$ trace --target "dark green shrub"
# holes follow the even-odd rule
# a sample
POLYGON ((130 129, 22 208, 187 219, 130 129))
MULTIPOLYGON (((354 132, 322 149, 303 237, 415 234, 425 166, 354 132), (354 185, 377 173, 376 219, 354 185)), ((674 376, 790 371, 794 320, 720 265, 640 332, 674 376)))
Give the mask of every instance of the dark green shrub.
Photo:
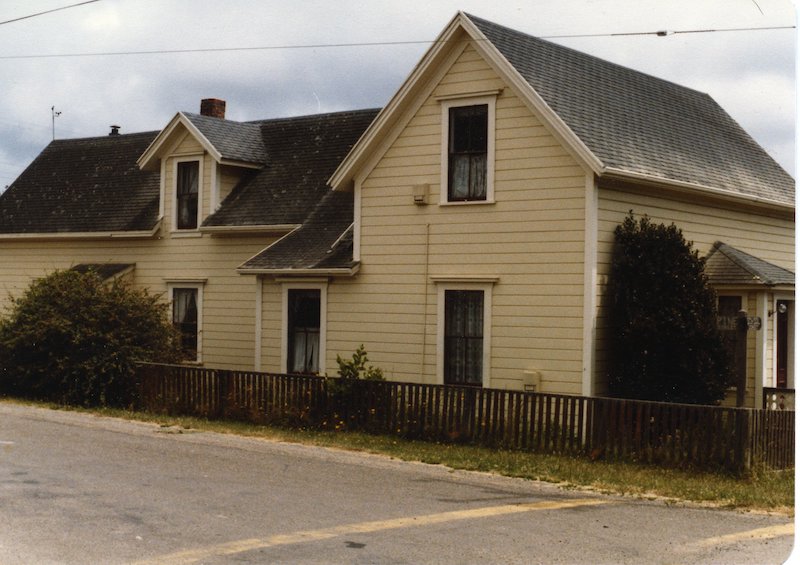
POLYGON ((69 270, 55 272, 32 283, 22 296, 13 299, 10 310, 0 322, 0 386, 5 393, 71 404, 125 406, 133 401, 135 362, 140 361, 174 362, 180 358, 178 337, 168 318, 168 306, 157 297, 119 281, 106 284, 93 272, 83 274, 69 270))
POLYGON ((365 396, 366 390, 361 381, 384 381, 382 369, 367 365, 368 359, 363 343, 355 352, 350 359, 344 359, 337 354, 338 373, 339 377, 328 379, 329 403, 329 420, 327 424, 335 429, 363 429, 367 424, 370 413, 374 413, 375 407, 368 404, 367 400, 375 401, 374 397, 365 396))
POLYGON ((619 397, 661 401, 704 404, 715 404, 724 397, 730 378, 729 362, 717 324, 716 295, 703 272, 705 263, 675 225, 653 224, 646 215, 637 222, 631 213, 615 231, 615 242, 609 280, 610 350, 609 381, 611 393, 619 397))

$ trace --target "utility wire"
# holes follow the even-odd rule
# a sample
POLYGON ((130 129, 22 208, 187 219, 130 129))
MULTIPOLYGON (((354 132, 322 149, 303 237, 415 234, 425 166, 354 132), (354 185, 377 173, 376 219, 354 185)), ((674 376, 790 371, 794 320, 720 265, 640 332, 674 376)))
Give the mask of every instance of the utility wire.
POLYGON ((45 11, 32 14, 8 20, 0 22, 0 26, 1 25, 7 24, 43 15, 71 8, 93 3, 101 0, 86 0, 86 1, 70 5, 52 9, 45 11))
POLYGON ((600 37, 639 36, 649 35, 664 36, 679 34, 715 33, 722 32, 758 31, 772 30, 795 29, 797 26, 773 26, 769 27, 726 28, 714 29, 682 30, 671 31, 669 30, 663 30, 647 32, 600 33, 596 34, 581 34, 559 35, 541 36, 542 39, 583 38, 600 37))
MULTIPOLYGON (((363 47, 430 44, 434 41, 404 41, 382 42, 311 44, 299 45, 284 45, 218 48, 172 49, 102 52, 20 55, 0 55, 0 60, 26 59, 67 58, 107 56, 129 56, 163 54, 230 52, 282 50, 363 47)), ((795 29, 796 26, 774 26, 770 27, 757 27, 666 31, 586 34, 559 35, 539 36, 543 39, 556 39, 602 37, 639 36, 653 35, 658 36, 665 36, 677 34, 687 34, 729 32, 795 29)))

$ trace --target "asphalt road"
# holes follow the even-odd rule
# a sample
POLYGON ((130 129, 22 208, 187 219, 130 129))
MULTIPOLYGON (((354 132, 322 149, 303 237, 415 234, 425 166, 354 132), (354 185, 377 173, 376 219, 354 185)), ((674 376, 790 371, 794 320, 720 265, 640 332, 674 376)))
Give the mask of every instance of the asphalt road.
POLYGON ((783 563, 791 551, 794 531, 790 519, 783 516, 717 510, 562 490, 547 484, 451 470, 438 466, 399 462, 381 457, 209 433, 181 433, 175 429, 81 414, 26 407, 0 402, 0 564, 33 564, 344 563, 549 563, 694 563, 783 563))

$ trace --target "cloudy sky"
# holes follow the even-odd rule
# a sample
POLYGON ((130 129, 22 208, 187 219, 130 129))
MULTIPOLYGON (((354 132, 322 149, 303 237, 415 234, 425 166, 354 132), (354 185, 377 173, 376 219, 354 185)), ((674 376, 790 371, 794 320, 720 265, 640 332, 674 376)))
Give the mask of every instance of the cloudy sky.
POLYGON ((82 0, 3 0, 0 5, 0 191, 9 184, 53 138, 52 106, 56 108, 55 137, 64 138, 106 135, 111 124, 121 124, 123 133, 161 129, 178 110, 198 112, 201 97, 225 98, 228 118, 242 121, 384 105, 458 9, 710 94, 789 172, 795 174, 795 29, 724 31, 732 29, 795 26, 797 16, 790 0, 386 0, 101 0, 25 19, 18 18, 75 4, 82 0), (663 31, 678 32, 664 36, 631 33, 663 31))

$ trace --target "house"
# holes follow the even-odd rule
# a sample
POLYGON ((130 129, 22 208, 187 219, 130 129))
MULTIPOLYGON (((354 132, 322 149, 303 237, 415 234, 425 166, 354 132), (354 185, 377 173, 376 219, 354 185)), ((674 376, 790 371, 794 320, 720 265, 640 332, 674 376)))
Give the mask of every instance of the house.
POLYGON ((793 387, 794 235, 794 181, 709 96, 462 13, 456 14, 384 109, 242 123, 224 120, 223 101, 205 100, 200 114, 179 113, 161 132, 53 142, 0 198, 0 291, 18 292, 30 279, 50 270, 85 265, 128 265, 133 282, 162 293, 172 302, 174 321, 185 329, 187 358, 207 365, 284 372, 335 373, 335 358, 364 343, 372 361, 391 379, 593 395, 605 393, 606 310, 603 300, 614 229, 631 210, 660 222, 674 222, 708 259, 708 273, 719 294, 723 322, 739 307, 762 322, 748 334, 748 405, 760 405, 764 387, 793 387))

